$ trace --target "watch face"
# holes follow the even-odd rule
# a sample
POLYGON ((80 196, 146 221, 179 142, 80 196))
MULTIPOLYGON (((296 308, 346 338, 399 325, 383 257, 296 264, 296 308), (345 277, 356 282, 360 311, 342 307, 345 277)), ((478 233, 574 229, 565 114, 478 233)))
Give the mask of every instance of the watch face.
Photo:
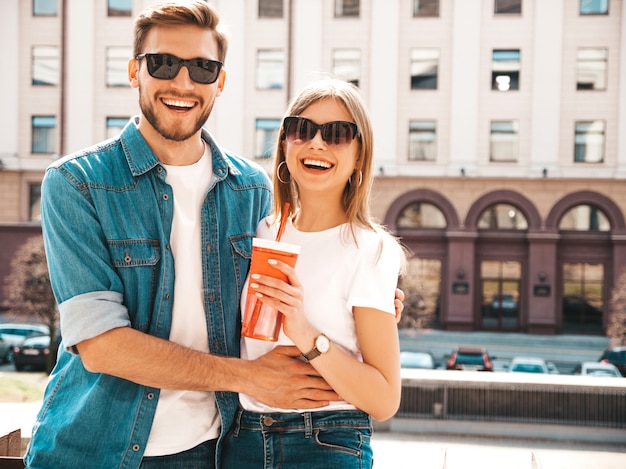
POLYGON ((328 351, 330 347, 330 341, 326 336, 322 335, 321 335, 317 337, 315 346, 320 351, 318 352, 324 353, 328 352, 328 351))

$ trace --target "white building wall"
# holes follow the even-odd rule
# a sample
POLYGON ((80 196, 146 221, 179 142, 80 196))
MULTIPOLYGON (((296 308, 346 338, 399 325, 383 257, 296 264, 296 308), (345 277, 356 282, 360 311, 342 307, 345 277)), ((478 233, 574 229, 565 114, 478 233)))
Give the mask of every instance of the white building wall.
MULTIPOLYGON (((2 7, 2 14, 5 18, 0 29, 0 53, 4 61, 3 73, 0 74, 0 90, 17 90, 19 85, 19 74, 20 64, 18 46, 16 39, 19 35, 19 0, 4 0, 2 7)), ((4 168, 9 169, 17 169, 18 163, 19 121, 17 111, 19 107, 19 94, 14 92, 5 92, 3 98, 3 104, 0 110, 0 159, 4 168)))

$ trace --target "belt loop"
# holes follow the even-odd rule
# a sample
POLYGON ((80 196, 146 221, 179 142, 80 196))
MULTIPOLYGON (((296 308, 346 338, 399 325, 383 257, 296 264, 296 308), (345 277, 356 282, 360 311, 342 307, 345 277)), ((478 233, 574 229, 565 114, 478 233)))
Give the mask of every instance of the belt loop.
POLYGON ((313 432, 312 413, 310 412, 304 412, 303 415, 305 427, 305 438, 309 438, 312 436, 313 432))
POLYGON ((243 408, 239 407, 238 408, 235 416, 233 428, 233 433, 234 437, 238 437, 241 426, 241 420, 243 412, 243 408))

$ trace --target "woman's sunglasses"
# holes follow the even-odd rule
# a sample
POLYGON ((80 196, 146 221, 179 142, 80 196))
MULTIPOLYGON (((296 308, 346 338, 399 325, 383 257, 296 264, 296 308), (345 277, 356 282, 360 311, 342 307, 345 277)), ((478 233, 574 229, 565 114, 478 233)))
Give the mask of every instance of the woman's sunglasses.
POLYGON ((356 123, 344 121, 338 121, 330 122, 320 125, 306 118, 295 116, 284 117, 283 126, 286 140, 290 143, 302 143, 307 142, 313 139, 319 130, 322 138, 327 144, 331 145, 340 146, 349 145, 353 139, 359 135, 359 130, 356 123))
POLYGON ((187 67, 190 78, 195 82, 202 84, 210 84, 215 82, 219 76, 223 63, 218 61, 200 58, 185 60, 169 54, 155 54, 146 53, 135 56, 136 60, 146 59, 148 73, 154 78, 166 80, 170 80, 176 77, 183 65, 187 67))

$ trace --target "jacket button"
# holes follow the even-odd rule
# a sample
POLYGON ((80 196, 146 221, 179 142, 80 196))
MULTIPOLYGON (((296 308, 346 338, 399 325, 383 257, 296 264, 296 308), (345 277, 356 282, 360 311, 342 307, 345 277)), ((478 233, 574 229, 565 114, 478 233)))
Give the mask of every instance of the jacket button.
POLYGON ((140 450, 140 446, 138 444, 134 444, 132 447, 133 451, 137 452, 138 451, 140 450))
POLYGON ((150 400, 154 399, 154 393, 150 392, 147 395, 148 400, 150 400))

